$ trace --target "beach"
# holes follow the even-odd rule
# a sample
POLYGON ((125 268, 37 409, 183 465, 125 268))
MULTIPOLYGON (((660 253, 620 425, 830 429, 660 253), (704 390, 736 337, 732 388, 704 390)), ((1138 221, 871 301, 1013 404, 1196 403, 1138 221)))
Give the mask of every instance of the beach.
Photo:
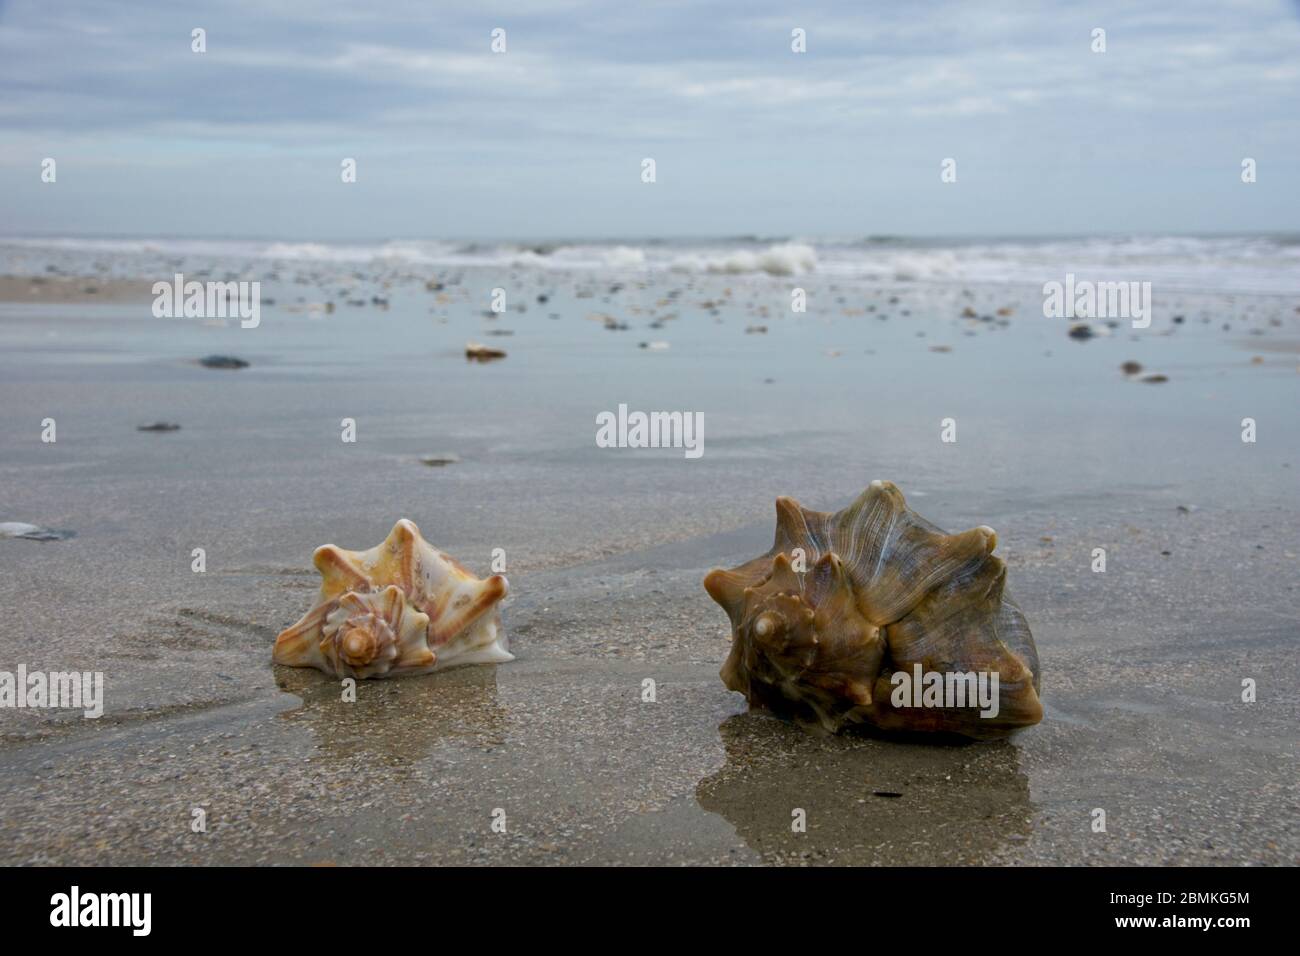
POLYGON ((881 243, 868 247, 751 239, 717 243, 387 247, 0 242, 0 519, 69 534, 51 541, 0 538, 0 669, 102 671, 105 713, 0 708, 0 863, 23 864, 1294 864, 1299 860, 1297 746, 1300 616, 1300 295, 1287 242, 1208 268, 1224 247, 1152 243, 1142 251, 1094 242, 881 243), (748 709, 718 678, 730 626, 699 583, 709 569, 743 562, 771 546, 777 495, 826 511, 844 507, 874 479, 893 480, 915 510, 950 533, 989 524, 1041 656, 1044 721, 1005 741, 960 745, 821 735, 748 709), (323 673, 272 666, 274 636, 308 610, 319 586, 311 552, 325 542, 356 550, 377 545, 401 517, 480 576, 501 548, 511 589, 502 613, 514 662, 360 684, 354 704, 323 673), (1043 281, 1112 273, 1117 260, 1157 279, 1150 327, 1091 319, 1086 340, 1043 312, 1043 281), (151 309, 153 282, 192 279, 260 282, 260 325, 244 329, 237 318, 158 318, 151 309), (597 416, 620 408, 703 414, 703 451, 598 447, 597 416), (506 352, 495 362, 467 361, 468 341, 506 352), (242 369, 201 366, 212 355, 239 357, 242 369), (791 311, 792 288, 806 292, 807 312, 791 311), (807 832, 791 832, 793 810, 806 810, 807 832))

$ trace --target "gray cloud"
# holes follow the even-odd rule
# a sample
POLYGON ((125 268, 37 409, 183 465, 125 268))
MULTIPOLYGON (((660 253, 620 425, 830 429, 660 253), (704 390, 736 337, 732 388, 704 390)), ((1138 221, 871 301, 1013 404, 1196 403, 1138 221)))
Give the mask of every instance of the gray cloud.
POLYGON ((389 235, 732 233, 1219 231, 1295 228, 1300 207, 1300 30, 1294 5, 1260 0, 1221 2, 983 4, 701 3, 634 4, 218 3, 193 11, 172 3, 23 2, 0 6, 0 176, 7 232, 155 232, 179 216, 170 233, 389 235), (336 171, 343 155, 359 159, 364 204, 341 192, 336 171), (1261 181, 1245 194, 1234 170, 1247 154, 1260 160, 1261 181), (661 169, 652 199, 636 178, 641 157, 654 155, 661 169), (43 156, 61 159, 58 193, 40 183, 36 171, 43 156), (947 155, 959 159, 959 184, 940 192, 937 164, 947 155), (191 54, 188 35, 196 25, 208 30, 208 53, 191 54), (489 32, 508 29, 509 53, 489 53, 489 32), (789 52, 791 28, 808 30, 808 54, 789 52), (1088 50, 1093 27, 1107 29, 1107 53, 1088 50))

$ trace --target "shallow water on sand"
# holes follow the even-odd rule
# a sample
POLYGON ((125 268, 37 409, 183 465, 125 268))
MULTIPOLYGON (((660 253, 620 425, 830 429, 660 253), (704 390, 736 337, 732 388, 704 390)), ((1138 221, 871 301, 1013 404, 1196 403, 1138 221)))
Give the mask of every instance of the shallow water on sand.
POLYGON ((335 284, 266 283, 259 328, 153 318, 144 302, 0 305, 0 519, 76 530, 66 542, 0 541, 0 601, 14 612, 0 640, 0 667, 104 670, 106 717, 0 710, 4 862, 457 862, 1295 862, 1295 703, 1279 689, 1296 684, 1298 451, 1295 303, 1275 296, 1183 296, 1160 304, 1152 327, 1073 342, 1031 286, 872 285, 805 276, 809 313, 789 313, 790 279, 466 270, 438 296, 416 278, 354 292, 387 296, 389 307, 343 305, 335 284), (703 572, 766 549, 775 495, 838 508, 878 476, 896 481, 918 511, 950 530, 990 523, 1043 657, 1046 721, 1007 743, 956 747, 816 736, 744 709, 716 677, 726 646, 725 618, 698 586, 703 572), (481 574, 494 547, 505 548, 513 593, 505 612, 516 663, 364 685, 354 706, 322 675, 271 668, 270 642, 312 602, 314 546, 370 547, 402 516, 481 574), (703 412, 705 454, 597 448, 595 415, 618 408, 703 412), (470 338, 507 351, 498 363, 465 362, 470 338), (238 355, 249 368, 212 371, 193 361, 211 353, 238 355), (527 311, 484 316, 494 286, 527 311), (1146 385, 1119 372, 1130 359, 1170 381, 1146 385), (1260 679, 1260 702, 1240 704, 1240 679, 1260 679), (189 832, 192 807, 209 809, 209 833, 189 832), (1090 810, 1108 808, 1110 833, 1092 834, 1090 810), (136 432, 157 419, 181 424, 177 433, 136 432), (430 469, 418 457, 451 453, 459 462, 430 469), (57 443, 39 441, 44 417, 57 419, 57 443), (208 572, 190 571, 192 548, 206 548, 208 572), (808 812, 808 833, 790 832, 792 809, 808 812), (1108 549, 1107 573, 1091 572, 1093 548, 1108 549), (356 419, 357 443, 341 442, 341 419, 356 419), (333 299, 332 315, 288 310, 333 299), (1258 442, 1240 441, 1244 417, 1256 419, 1258 442), (489 829, 496 807, 511 821, 504 836, 489 829), (942 419, 956 419, 957 442, 940 441, 942 419), (656 680, 657 702, 641 701, 644 679, 656 680))

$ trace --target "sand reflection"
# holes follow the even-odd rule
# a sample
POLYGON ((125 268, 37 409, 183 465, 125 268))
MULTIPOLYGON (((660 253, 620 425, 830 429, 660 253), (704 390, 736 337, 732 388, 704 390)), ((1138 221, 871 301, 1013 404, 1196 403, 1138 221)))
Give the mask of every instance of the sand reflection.
POLYGON ((798 727, 763 714, 747 713, 728 718, 719 728, 726 755, 725 766, 699 783, 695 794, 702 808, 725 818, 762 861, 775 864, 916 865, 974 864, 990 862, 996 851, 1024 840, 1029 833, 1032 810, 1027 777, 1020 768, 1020 752, 1013 741, 957 745, 938 745, 853 736, 815 736, 798 727), (792 832, 792 812, 797 808, 806 811, 806 833, 792 832))

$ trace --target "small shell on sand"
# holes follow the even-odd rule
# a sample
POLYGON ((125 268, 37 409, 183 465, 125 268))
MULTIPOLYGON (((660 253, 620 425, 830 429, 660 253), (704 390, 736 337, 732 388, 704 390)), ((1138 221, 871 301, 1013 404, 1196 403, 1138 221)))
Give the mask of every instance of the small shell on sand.
POLYGON ((272 656, 275 663, 298 667, 312 667, 339 677, 372 678, 425 673, 461 664, 496 663, 512 660, 497 607, 509 589, 505 577, 497 574, 482 581, 424 539, 414 523, 402 518, 382 544, 358 553, 326 544, 315 551, 314 562, 323 579, 318 600, 302 619, 278 635, 272 656))
POLYGON ((483 363, 506 358, 506 351, 471 341, 466 344, 465 352, 467 360, 483 363))
POLYGON ((19 522, 0 522, 0 538, 9 538, 39 541, 49 541, 64 540, 74 536, 73 532, 49 529, 31 524, 19 522))

